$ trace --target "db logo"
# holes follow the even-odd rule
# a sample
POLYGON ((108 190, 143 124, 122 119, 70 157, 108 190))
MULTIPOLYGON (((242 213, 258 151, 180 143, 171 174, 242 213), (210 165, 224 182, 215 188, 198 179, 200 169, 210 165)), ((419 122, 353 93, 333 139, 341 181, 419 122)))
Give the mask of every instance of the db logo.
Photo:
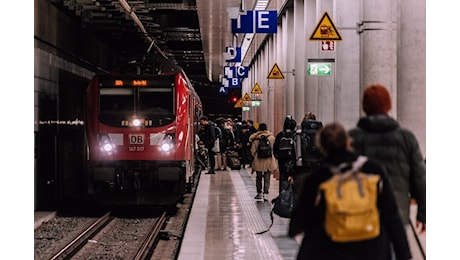
POLYGON ((321 51, 335 51, 335 42, 333 41, 322 41, 321 44, 321 51))

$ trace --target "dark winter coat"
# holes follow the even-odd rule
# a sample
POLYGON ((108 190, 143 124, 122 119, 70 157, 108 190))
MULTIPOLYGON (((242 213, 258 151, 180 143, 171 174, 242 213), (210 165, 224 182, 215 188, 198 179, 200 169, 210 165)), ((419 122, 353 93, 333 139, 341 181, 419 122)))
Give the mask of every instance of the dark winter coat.
POLYGON ((228 149, 234 146, 233 144, 234 142, 234 138, 232 133, 231 130, 225 127, 222 124, 218 126, 220 129, 222 133, 222 140, 220 140, 220 150, 221 152, 225 152, 228 149))
MULTIPOLYGON (((289 236, 293 237, 298 234, 304 232, 304 237, 301 246, 299 250, 297 259, 328 260, 391 260, 391 254, 390 243, 392 242, 394 246, 396 255, 398 260, 405 259, 410 259, 410 252, 405 230, 400 217, 393 192, 384 169, 382 166, 369 158, 362 168, 362 172, 378 174, 381 176, 383 183, 383 188, 378 197, 378 207, 380 211, 381 234, 377 238, 360 242, 342 243, 333 242, 327 235, 323 224, 325 211, 324 203, 320 203, 317 207, 315 201, 320 184, 330 178, 332 174, 328 168, 324 166, 314 171, 305 179, 303 191, 299 202, 293 211, 291 220, 289 226, 289 236)), ((358 156, 350 152, 343 152, 335 155, 333 160, 326 160, 325 163, 332 165, 338 165, 343 162, 354 162, 358 156)))
POLYGON ((208 124, 202 126, 202 127, 198 134, 201 141, 202 140, 204 143, 206 148, 210 151, 214 145, 214 142, 216 139, 217 134, 215 130, 212 126, 216 126, 216 124, 210 121, 209 120, 208 124))
POLYGON ((409 224, 410 208, 410 198, 414 198, 418 205, 417 220, 426 224, 426 167, 420 151, 419 145, 413 133, 406 129, 400 127, 397 121, 386 115, 376 115, 365 117, 360 119, 356 128, 349 131, 350 136, 353 140, 352 145, 356 152, 376 159, 382 163, 385 168, 393 187, 402 219, 404 224, 409 224))
POLYGON ((275 140, 273 147, 273 152, 275 157, 278 161, 279 168, 280 174, 280 180, 284 180, 288 178, 288 176, 292 174, 294 170, 295 162, 296 158, 295 151, 295 147, 294 145, 292 155, 290 158, 286 159, 279 158, 280 149, 280 142, 282 137, 291 138, 295 139, 295 130, 293 130, 287 129, 289 130, 284 130, 280 132, 276 135, 275 140))

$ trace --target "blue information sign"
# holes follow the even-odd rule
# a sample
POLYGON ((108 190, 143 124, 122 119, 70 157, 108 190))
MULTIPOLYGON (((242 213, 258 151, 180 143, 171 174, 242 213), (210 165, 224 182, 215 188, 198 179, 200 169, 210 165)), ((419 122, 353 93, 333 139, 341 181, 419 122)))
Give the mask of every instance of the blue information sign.
POLYGON ((277 10, 258 10, 256 11, 247 11, 241 12, 237 19, 231 19, 231 26, 233 34, 240 33, 277 33, 277 10))

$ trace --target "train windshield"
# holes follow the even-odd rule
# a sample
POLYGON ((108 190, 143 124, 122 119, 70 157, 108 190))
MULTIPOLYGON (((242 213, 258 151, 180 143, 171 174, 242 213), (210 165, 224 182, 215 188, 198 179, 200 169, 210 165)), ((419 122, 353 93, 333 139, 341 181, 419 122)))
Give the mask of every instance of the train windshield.
POLYGON ((99 102, 100 112, 99 117, 100 121, 110 126, 123 127, 129 127, 129 121, 133 118, 139 118, 144 120, 144 127, 153 127, 166 125, 174 121, 175 117, 174 110, 174 88, 172 83, 162 85, 135 87, 131 86, 127 87, 107 87, 101 86, 99 102))

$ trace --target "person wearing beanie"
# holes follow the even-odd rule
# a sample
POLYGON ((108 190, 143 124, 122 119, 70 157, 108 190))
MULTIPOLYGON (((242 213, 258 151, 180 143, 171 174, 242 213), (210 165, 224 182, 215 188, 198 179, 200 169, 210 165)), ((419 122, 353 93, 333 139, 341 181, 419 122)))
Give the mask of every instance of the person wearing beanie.
POLYGON ((388 91, 384 86, 379 84, 374 84, 376 85, 372 85, 365 89, 363 96, 362 104, 364 112, 368 115, 388 114, 391 108, 391 100, 390 95, 388 91))
MULTIPOLYGON (((299 199, 302 192, 303 184, 308 175, 315 170, 320 167, 323 157, 319 151, 319 149, 311 150, 307 149, 301 149, 301 154, 296 155, 296 165, 288 178, 289 181, 292 185, 294 193, 294 205, 297 204, 299 199)), ((296 145, 303 142, 302 140, 306 137, 310 140, 314 140, 316 134, 323 126, 321 121, 317 120, 316 116, 313 112, 309 111, 305 113, 305 114, 297 129, 297 131, 301 133, 296 135, 296 145)))
POLYGON ((287 115, 284 121, 283 130, 276 135, 273 150, 275 158, 278 160, 279 170, 279 192, 280 192, 287 187, 289 183, 288 179, 294 170, 295 160, 296 159, 295 154, 294 139, 295 141, 295 131, 297 124, 291 115, 287 115), (290 152, 286 152, 285 144, 292 139, 292 146, 293 150, 290 152), (280 145, 281 141, 283 146, 280 150, 280 145))
MULTIPOLYGON (((366 116, 359 119, 357 126, 349 131, 352 141, 353 148, 356 152, 378 160, 383 163, 392 185, 394 189, 399 211, 403 222, 406 226, 407 232, 411 232, 410 213, 411 200, 417 202, 416 228, 421 233, 426 232, 426 166, 420 150, 419 144, 414 134, 409 130, 401 127, 397 121, 388 115, 391 108, 391 99, 390 94, 386 87, 380 84, 369 85, 364 91, 362 98, 362 107, 366 116)), ((412 248, 413 255, 417 253, 416 249, 412 248)))
POLYGON ((350 138, 342 124, 338 122, 332 122, 324 126, 317 134, 316 142, 324 157, 325 167, 316 168, 303 182, 303 191, 297 206, 293 209, 288 229, 288 236, 295 238, 300 234, 304 235, 296 259, 357 260, 386 260, 395 259, 400 260, 419 259, 423 258, 412 258, 406 233, 398 211, 395 195, 385 170, 380 162, 371 158, 367 159, 361 167, 361 174, 379 175, 382 184, 378 196, 377 208, 379 212, 380 234, 372 239, 342 242, 334 241, 328 233, 325 223, 327 218, 326 209, 327 203, 324 198, 329 195, 321 196, 321 185, 333 176, 331 167, 337 167, 343 169, 351 169, 353 163, 357 162, 359 157, 351 148, 350 138))

